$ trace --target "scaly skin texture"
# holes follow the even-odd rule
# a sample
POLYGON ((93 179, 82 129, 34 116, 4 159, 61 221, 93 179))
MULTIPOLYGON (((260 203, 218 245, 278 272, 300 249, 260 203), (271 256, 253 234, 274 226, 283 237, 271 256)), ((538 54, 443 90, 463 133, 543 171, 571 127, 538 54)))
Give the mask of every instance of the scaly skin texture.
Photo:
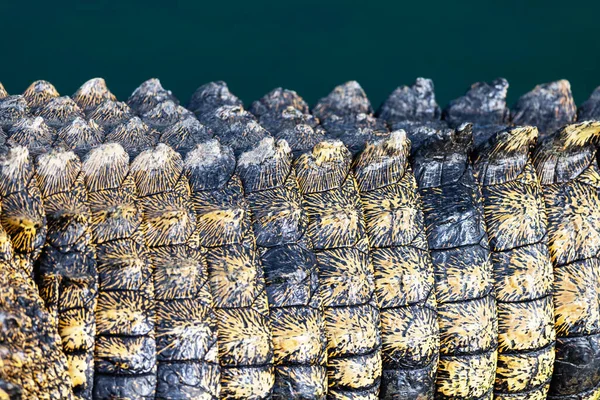
POLYGON ((61 350, 61 340, 57 332, 54 320, 46 309, 35 284, 28 273, 17 263, 13 262, 13 249, 7 232, 0 225, 0 382, 0 399, 19 399, 21 394, 26 399, 73 399, 71 380, 67 368, 67 361, 61 350))
POLYGON ((216 324, 208 277, 206 260, 199 246, 199 240, 189 184, 184 174, 181 156, 163 143, 154 148, 144 151, 133 161, 130 170, 135 181, 141 207, 144 213, 145 237, 154 269, 153 274, 156 310, 157 399, 198 399, 215 400, 219 398, 220 388, 220 371, 218 356, 216 324))
POLYGON ((109 91, 103 78, 94 78, 85 82, 71 97, 84 113, 87 115, 94 110, 101 104, 106 101, 116 101, 116 97, 109 91))
POLYGON ((498 327, 496 312, 496 303, 493 292, 493 273, 484 221, 483 200, 468 159, 468 151, 473 139, 469 124, 456 130, 422 130, 418 132, 420 146, 414 150, 413 167, 424 205, 423 209, 434 268, 436 295, 438 307, 440 338, 440 358, 436 387, 436 399, 491 399, 496 369, 497 355, 498 327))
POLYGON ((144 238, 143 212, 140 208, 134 180, 129 171, 129 156, 119 144, 107 144, 98 147, 89 153, 82 165, 88 197, 90 211, 92 242, 96 247, 96 256, 98 276, 98 298, 96 312, 95 370, 93 395, 94 399, 155 399, 156 374, 155 316, 153 270, 144 238))
POLYGON ((269 320, 269 310, 262 265, 256 247, 256 241, 251 224, 250 211, 243 195, 243 188, 239 178, 235 173, 235 159, 232 149, 221 145, 215 139, 199 145, 186 157, 185 166, 192 190, 192 198, 197 217, 197 227, 200 244, 205 250, 208 263, 208 270, 218 326, 219 359, 221 367, 221 398, 257 400, 271 398, 274 383, 272 338, 269 320))
POLYGON ((257 245, 264 270, 273 338, 275 371, 275 384, 272 399, 325 399, 327 391, 326 358, 326 341, 317 265, 312 245, 306 236, 308 218, 302 207, 302 200, 295 174, 292 168, 291 150, 285 141, 275 141, 271 138, 265 138, 250 151, 241 155, 237 170, 244 186, 245 196, 250 208, 257 245))
POLYGON ((36 179, 41 192, 48 223, 48 235, 35 271, 40 292, 52 316, 56 321, 66 357, 75 395, 82 399, 91 399, 93 382, 93 357, 95 337, 95 317, 97 286, 97 274, 94 248, 91 244, 90 211, 87 205, 87 194, 80 160, 73 152, 57 149, 39 157, 36 161, 36 179))
POLYGON ((158 79, 153 78, 144 82, 137 88, 134 91, 127 101, 127 103, 136 114, 140 116, 149 111, 159 104, 165 101, 170 100, 178 104, 177 100, 169 90, 164 89, 158 79))
POLYGON ((416 182, 408 161, 410 143, 404 131, 394 131, 388 140, 368 144, 364 151, 354 161, 353 170, 356 177, 363 207, 374 270, 376 292, 381 312, 382 359, 383 365, 380 400, 405 399, 422 400, 434 398, 436 373, 439 349, 439 335, 435 295, 433 266, 429 254, 422 210, 422 203, 417 190, 416 182))
POLYGON ((474 165, 476 176, 482 189, 486 225, 491 248, 498 313, 499 343, 495 390, 495 398, 528 400, 546 397, 552 375, 554 360, 554 309, 552 301, 553 271, 547 244, 547 223, 543 196, 537 174, 529 158, 529 151, 537 140, 537 129, 533 127, 516 127, 493 134, 488 141, 476 149, 474 165))
POLYGON ((36 182, 32 161, 27 148, 20 146, 13 146, 0 148, 0 198, 2 209, 0 217, 0 223, 9 235, 15 254, 15 262, 25 271, 28 276, 33 276, 33 264, 37 259, 46 240, 47 228, 46 217, 42 200, 42 196, 36 182))
POLYGON ((55 130, 47 125, 42 117, 26 117, 16 122, 11 128, 7 130, 7 142, 12 145, 27 147, 29 151, 30 155, 34 157, 47 151, 52 147, 56 139, 56 134, 55 130))
POLYGON ((149 127, 138 117, 134 117, 117 125, 105 134, 104 143, 118 143, 124 148, 132 159, 142 152, 156 145, 159 135, 159 133, 149 127))
POLYGON ((59 97, 59 93, 53 85, 46 81, 40 80, 34 82, 27 88, 23 94, 23 96, 27 102, 30 109, 34 115, 37 115, 39 111, 44 106, 51 100, 55 98, 59 97))
POLYGON ((341 141, 325 141, 317 144, 311 153, 305 153, 297 159, 294 165, 303 199, 303 207, 308 216, 309 222, 307 236, 312 241, 317 260, 325 318, 325 330, 327 338, 329 399, 378 399, 381 371, 381 354, 380 319, 376 299, 373 267, 369 258, 369 246, 360 198, 354 176, 350 169, 351 155, 341 141))
POLYGON ((595 144, 600 136, 600 122, 582 122, 565 126, 539 145, 534 152, 533 161, 541 182, 548 218, 548 240, 551 258, 554 265, 554 292, 555 318, 557 339, 554 371, 548 399, 600 399, 600 305, 598 299, 600 295, 600 262, 598 255, 600 248, 600 177, 595 144))

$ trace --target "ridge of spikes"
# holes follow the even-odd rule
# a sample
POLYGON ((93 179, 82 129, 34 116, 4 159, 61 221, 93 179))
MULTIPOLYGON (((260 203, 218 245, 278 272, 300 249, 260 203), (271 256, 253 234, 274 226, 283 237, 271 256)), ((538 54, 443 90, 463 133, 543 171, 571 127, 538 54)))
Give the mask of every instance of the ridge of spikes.
POLYGON ((23 96, 27 102, 30 109, 35 113, 45 105, 51 100, 60 96, 58 92, 54 86, 50 82, 43 80, 39 80, 34 82, 24 91, 23 96))
POLYGON ((181 153, 184 158, 188 152, 193 150, 197 144, 202 143, 214 137, 212 130, 201 123, 191 114, 191 116, 179 121, 165 129, 160 136, 159 142, 167 144, 180 153, 181 153))
POLYGON ((71 150, 76 154, 81 157, 93 148, 101 144, 104 138, 104 132, 101 126, 100 126, 93 120, 86 121, 85 119, 78 117, 72 121, 57 132, 57 140, 71 150))
POLYGON ((46 105, 42 107, 38 114, 43 117, 48 125, 54 128, 60 128, 69 123, 78 117, 83 118, 85 117, 82 111, 76 103, 68 96, 52 98, 46 105))
POLYGON ((1 82, 0 83, 0 100, 1 100, 9 96, 8 92, 6 90, 1 82))
POLYGON ((77 90, 71 97, 86 115, 87 114, 93 111, 101 104, 106 101, 116 101, 116 97, 109 90, 104 79, 102 78, 94 78, 87 81, 77 89, 77 90))
POLYGON ((236 96, 231 93, 227 85, 224 81, 216 81, 214 82, 210 82, 201 86, 193 93, 191 98, 188 103, 188 109, 195 113, 202 122, 202 116, 212 114, 219 108, 223 106, 243 106, 242 101, 236 96))
POLYGON ((588 99, 581 106, 578 111, 578 121, 593 120, 600 121, 600 87, 597 87, 592 93, 588 99))
POLYGON ((27 147, 30 153, 35 156, 50 150, 56 139, 56 132, 46 124, 42 117, 28 117, 18 120, 8 131, 8 141, 21 146, 27 147))
POLYGON ((159 131, 163 131, 172 125, 187 118, 193 118, 194 114, 190 111, 174 102, 171 100, 167 100, 158 104, 150 110, 141 116, 142 120, 150 127, 159 131))
POLYGON ((113 100, 107 100, 100 104, 94 111, 90 113, 88 119, 94 121, 108 131, 118 125, 131 119, 134 115, 130 107, 126 103, 113 100))
POLYGON ((25 99, 22 95, 12 95, 0 100, 0 127, 6 130, 21 119, 31 115, 30 110, 25 99))
POLYGON ((365 92, 358 82, 354 81, 350 81, 335 87, 327 96, 320 99, 313 109, 313 114, 321 120, 325 120, 333 115, 337 115, 341 117, 352 114, 358 114, 362 113, 372 115, 373 111, 371 104, 365 92))
POLYGON ((178 104, 178 101, 171 91, 164 89, 159 79, 153 78, 144 82, 133 91, 127 102, 127 103, 137 114, 141 115, 149 111, 159 104, 165 101, 170 100, 178 104))
POLYGON ((465 95, 452 100, 443 112, 443 117, 451 127, 455 128, 464 122, 470 122, 476 125, 506 125, 509 120, 509 111, 506 106, 506 100, 509 84, 507 80, 503 78, 497 78, 490 83, 484 82, 477 82, 471 85, 471 86, 465 95))
POLYGON ((258 100, 254 101, 251 105, 249 109, 250 112, 259 118, 267 114, 278 114, 286 109, 291 107, 299 111, 303 114, 309 114, 309 107, 302 97, 299 96, 296 91, 286 89, 279 87, 271 91, 258 100))
POLYGON ((385 121, 392 126, 397 123, 401 123, 406 121, 425 122, 439 120, 441 116, 441 110, 435 99, 434 82, 430 79, 419 77, 412 86, 403 85, 398 87, 393 91, 379 108, 376 113, 377 117, 385 121))

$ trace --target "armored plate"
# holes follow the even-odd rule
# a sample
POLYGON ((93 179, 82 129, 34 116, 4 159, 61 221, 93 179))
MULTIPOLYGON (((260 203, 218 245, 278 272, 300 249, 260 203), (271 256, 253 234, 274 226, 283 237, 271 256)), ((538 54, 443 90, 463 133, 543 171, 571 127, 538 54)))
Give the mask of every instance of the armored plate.
POLYGON ((38 157, 35 164, 35 176, 42 195, 48 222, 48 234, 36 270, 36 278, 39 288, 48 308, 54 311, 73 383, 73 389, 76 397, 83 399, 91 399, 93 382, 93 356, 95 336, 95 317, 97 286, 97 276, 94 247, 91 243, 90 218, 84 179, 79 158, 71 151, 53 150, 47 154, 38 157))
POLYGON ((548 399, 592 399, 600 396, 600 312, 598 300, 598 281, 600 266, 598 258, 600 234, 600 170, 597 165, 595 144, 600 136, 600 122, 582 122, 565 126, 538 145, 533 156, 533 162, 541 181, 548 219, 548 244, 554 268, 554 294, 556 339, 556 359, 548 399))
POLYGON ((242 154, 239 159, 237 171, 243 183, 246 197, 251 212, 256 241, 264 270, 270 313, 270 324, 272 329, 275 367, 275 384, 273 394, 273 399, 325 399, 327 391, 326 358, 326 343, 322 305, 319 294, 320 289, 316 259, 311 246, 305 239, 308 222, 306 214, 302 208, 302 200, 291 163, 291 150, 285 141, 275 141, 271 138, 265 138, 250 151, 242 154))
POLYGON ((381 311, 382 369, 380 399, 433 399, 439 349, 439 336, 435 295, 433 266, 428 251, 421 200, 418 194, 415 180, 408 162, 410 143, 404 131, 394 131, 389 139, 367 144, 366 149, 354 160, 353 171, 356 177, 362 203, 374 272, 376 294, 381 311))
POLYGON ((107 100, 100 104, 92 111, 88 115, 88 119, 100 126, 107 132, 109 132, 117 126, 128 121, 134 116, 133 112, 127 104, 113 100, 107 100))
POLYGON ((189 102, 187 108, 196 114, 204 124, 203 117, 212 115, 216 110, 222 106, 243 106, 242 101, 230 92, 225 82, 221 81, 214 82, 211 82, 201 86, 194 92, 189 102))
POLYGON ((263 271, 252 228, 248 205, 244 199, 242 183, 234 172, 236 161, 231 148, 222 145, 214 139, 199 145, 186 156, 185 171, 191 185, 194 208, 197 215, 197 233, 200 246, 206 249, 206 257, 208 264, 208 274, 217 318, 219 359, 222 370, 221 387, 221 397, 231 399, 269 399, 273 394, 274 379, 273 362, 273 343, 269 317, 268 302, 263 271))
POLYGON ((213 133, 210 129, 199 122, 193 115, 189 115, 189 116, 172 124, 164 129, 159 139, 159 143, 165 143, 178 152, 184 157, 199 144, 209 140, 213 137, 213 133))
POLYGON ((92 243, 96 245, 96 255, 98 278, 98 304, 96 310, 96 342, 94 355, 95 371, 93 395, 95 399, 154 399, 157 384, 156 362, 155 319, 153 269, 144 239, 143 214, 137 203, 138 198, 133 178, 129 173, 129 156, 119 144, 106 144, 93 149, 86 157, 82 165, 88 197, 92 243))
POLYGON ((52 99, 59 97, 59 93, 53 85, 46 81, 41 80, 33 82, 23 93, 23 96, 27 102, 29 108, 33 111, 31 112, 35 114, 52 99))
POLYGON ((159 80, 155 78, 143 82, 138 88, 136 88, 126 103, 139 115, 142 115, 161 103, 168 100, 178 103, 177 99, 173 96, 172 92, 163 88, 159 80))
POLYGON ((375 295, 374 272, 369 257, 368 240, 366 236, 361 202, 354 176, 350 168, 351 155, 341 141, 326 141, 318 144, 311 153, 305 153, 297 159, 294 165, 299 178, 300 191, 303 196, 303 206, 309 221, 307 235, 314 245, 324 308, 328 358, 327 367, 329 390, 329 398, 378 398, 381 373, 381 353, 380 318, 375 295), (313 184, 318 177, 324 181, 320 184, 313 184))
POLYGON ((259 118, 267 114, 278 115, 286 109, 291 108, 299 111, 303 114, 309 114, 309 108, 307 103, 295 91, 286 89, 279 87, 268 93, 260 99, 252 103, 249 109, 249 111, 259 118))
POLYGON ((71 97, 84 113, 87 115, 98 107, 98 106, 106 101, 116 101, 116 97, 109 91, 103 78, 94 78, 85 82, 71 97))
POLYGON ((84 118, 83 112, 75 102, 67 96, 53 98, 49 101, 39 110, 38 115, 44 118, 47 125, 55 129, 60 129, 77 118, 84 118))
POLYGON ((543 195, 536 172, 529 158, 530 148, 535 145, 537 134, 536 127, 515 127, 493 134, 488 141, 476 149, 474 165, 482 189, 485 217, 492 257, 498 312, 498 367, 495 386, 495 396, 517 397, 524 399, 546 398, 553 370, 555 333, 554 328, 554 309, 552 301, 553 275, 550 253, 547 246, 547 224, 543 195))
POLYGON ((333 91, 325 97, 320 99, 313 109, 312 113, 322 121, 334 115, 341 117, 349 115, 364 114, 372 114, 373 110, 369 101, 364 91, 358 82, 354 81, 350 81, 336 87, 333 91))
POLYGON ((13 145, 19 145, 27 148, 32 156, 38 155, 48 151, 53 145, 56 139, 56 132, 45 123, 42 117, 29 117, 18 120, 8 131, 8 142, 13 145))
POLYGON ((438 303, 440 342, 440 359, 436 384, 436 399, 469 399, 492 398, 497 357, 498 327, 495 299, 493 295, 493 272, 484 220, 483 199, 467 157, 472 141, 471 125, 465 125, 456 131, 450 130, 437 131, 432 129, 415 133, 426 136, 417 139, 419 145, 414 151, 413 163, 416 178, 423 201, 423 209, 435 275, 435 290, 438 303))
POLYGON ((600 86, 594 90, 589 99, 582 104, 578 110, 578 121, 596 120, 596 121, 600 120, 600 86))
POLYGON ((7 96, 0 100, 0 128, 6 131, 21 119, 26 117, 31 116, 31 112, 24 97, 20 95, 14 95, 12 96, 7 96))
POLYGON ((423 123, 439 121, 441 115, 441 111, 435 99, 434 85, 432 79, 418 78, 412 86, 400 86, 394 90, 380 107, 376 113, 377 117, 387 122, 394 130, 404 128, 406 124, 423 122, 423 123))
POLYGON ((140 153, 131 165, 130 172, 135 181, 140 205, 144 213, 145 238, 149 248, 149 255, 154 268, 153 273, 156 315, 157 397, 164 398, 193 399, 197 398, 218 399, 220 391, 220 367, 218 362, 217 335, 217 326, 209 284, 206 260, 199 249, 196 231, 196 217, 190 197, 190 189, 187 179, 183 173, 183 162, 179 154, 166 145, 160 143, 158 146, 140 153))
POLYGON ((159 136, 159 133, 151 129, 138 117, 134 117, 116 126, 106 134, 104 141, 106 143, 118 143, 124 148, 132 159, 137 156, 141 152, 150 148, 156 144, 159 136))
POLYGON ((193 113, 171 100, 167 100, 160 103, 150 110, 142 115, 142 119, 150 128, 161 132, 175 124, 187 118, 194 118, 193 113))
POLYGON ((0 100, 1 100, 9 96, 8 92, 6 90, 0 81, 0 100))
POLYGON ((80 157, 82 157, 92 149, 100 145, 104 139, 104 132, 102 128, 93 121, 87 121, 81 118, 76 118, 69 124, 60 129, 56 134, 58 143, 71 150, 80 157))

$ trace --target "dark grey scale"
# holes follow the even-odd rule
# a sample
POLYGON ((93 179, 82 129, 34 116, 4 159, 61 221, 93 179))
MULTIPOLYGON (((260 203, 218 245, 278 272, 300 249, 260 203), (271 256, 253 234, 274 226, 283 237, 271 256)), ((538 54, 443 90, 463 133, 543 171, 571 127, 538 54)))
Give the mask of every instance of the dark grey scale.
POLYGON ((594 120, 596 121, 600 120, 600 87, 597 87, 592 93, 589 98, 589 99, 582 103, 578 110, 578 115, 577 120, 580 121, 594 120))
POLYGON ((130 171, 135 181, 138 194, 138 200, 144 214, 145 238, 154 268, 153 272, 156 318, 157 385, 156 399, 192 399, 203 398, 217 400, 220 395, 220 368, 218 360, 217 335, 217 326, 207 269, 207 263, 199 244, 198 233, 196 229, 196 215, 192 204, 190 187, 184 172, 182 157, 164 143, 139 154, 131 165, 130 171))
MULTIPOLYGON (((572 400, 600 398, 600 296, 598 283, 600 279, 600 170, 598 166, 597 146, 600 140, 600 122, 594 118, 594 110, 598 109, 598 97, 594 94, 580 109, 579 122, 567 124, 541 141, 533 153, 533 162, 541 182, 548 219, 548 242, 554 269, 553 289, 554 293, 556 339, 556 356, 553 375, 548 398, 554 400, 572 400)), ((556 98, 543 104, 537 114, 530 117, 541 120, 552 115, 566 115, 573 100, 569 98, 556 98)))
POLYGON ((104 131, 108 132, 110 131, 120 124, 124 123, 131 119, 134 115, 134 113, 126 103, 113 100, 107 100, 100 104, 92 111, 88 113, 88 120, 93 121, 97 124, 102 127, 104 131))
POLYGON ((156 106, 161 103, 168 100, 172 101, 178 104, 178 101, 171 91, 164 89, 158 79, 154 78, 144 82, 137 88, 134 91, 127 101, 127 103, 134 111, 137 115, 142 115, 151 110, 156 106))
POLYGON ((28 276, 33 276, 33 264, 37 259, 46 240, 47 228, 47 222, 41 194, 35 177, 33 161, 26 147, 7 145, 0 147, 0 197, 2 213, 0 217, 0 222, 10 237, 15 254, 15 261, 21 269, 25 271, 28 276))
POLYGON ((5 131, 9 130, 17 122, 22 119, 32 115, 30 110, 24 97, 20 95, 11 95, 13 96, 8 96, 0 100, 0 127, 5 131))
POLYGON ((59 93, 56 89, 50 82, 40 80, 32 83, 25 91, 23 95, 28 104, 28 106, 33 115, 37 115, 44 106, 52 99, 59 97, 59 93))
POLYGON ((440 337, 440 357, 436 386, 436 399, 491 399, 496 371, 498 334, 498 326, 493 285, 493 273, 485 225, 482 195, 469 160, 469 151, 472 144, 471 125, 465 125, 456 130, 421 129, 415 135, 425 135, 414 141, 413 154, 413 168, 423 202, 423 209, 434 270, 440 337))
POLYGON ((85 118, 83 112, 75 102, 67 96, 53 98, 42 107, 38 113, 39 116, 43 117, 47 125, 55 129, 60 129, 66 125, 67 125, 77 118, 85 118))
POLYGON ((566 80, 561 80, 553 82, 538 85, 531 91, 521 96, 511 111, 511 121, 513 125, 530 126, 535 126, 538 128, 540 141, 546 138, 564 125, 575 121, 577 109, 572 96, 570 83, 566 80))
POLYGON ((20 387, 3 379, 0 379, 0 398, 4 398, 8 400, 22 400, 22 391, 20 387))
POLYGON ((354 161, 353 170, 356 177, 361 198, 374 271, 375 285, 381 316, 382 358, 383 368, 382 373, 380 399, 404 399, 422 400, 434 398, 439 348, 439 334, 434 285, 435 281, 432 262, 428 249, 421 200, 418 193, 415 179, 409 164, 410 143, 404 131, 393 131, 389 139, 367 144, 366 148, 354 161))
POLYGON ((75 396, 82 399, 91 399, 93 382, 93 357, 95 337, 95 320, 96 298, 98 285, 94 247, 91 242, 90 211, 87 202, 87 194, 80 160, 73 152, 56 149, 37 158, 35 163, 36 177, 42 196, 48 223, 48 231, 44 247, 35 267, 35 274, 42 297, 58 322, 59 331, 72 380, 75 396))
POLYGON ((259 119, 259 123, 276 139, 282 139, 286 141, 291 148, 294 158, 305 152, 310 151, 316 144, 324 139, 325 130, 319 124, 319 119, 309 113, 307 103, 294 91, 285 89, 277 88, 252 104, 250 111, 259 119))
POLYGON ((93 120, 87 121, 82 118, 76 118, 71 123, 66 125, 56 133, 56 145, 60 145, 71 150, 80 157, 84 156, 92 149, 103 143, 105 134, 104 130, 93 120))
POLYGON ((178 121, 164 129, 159 139, 159 143, 165 143, 181 154, 183 158, 199 144, 210 140, 213 136, 213 131, 198 121, 193 114, 178 121))
POLYGON ((146 125, 139 117, 134 117, 115 126, 111 131, 106 133, 104 140, 104 143, 117 143, 121 145, 132 159, 142 152, 156 145, 160 134, 146 125))
POLYGON ((199 87, 193 94, 186 107, 195 114, 203 124, 204 122, 203 118, 213 115, 216 110, 223 106, 238 106, 242 108, 243 104, 241 100, 230 92, 225 82, 221 81, 217 81, 208 83, 199 87))
POLYGON ((265 279, 251 223, 250 209, 244 197, 244 191, 239 177, 235 174, 236 160, 232 149, 222 145, 216 140, 211 140, 198 146, 188 154, 185 161, 186 173, 190 182, 194 207, 197 215, 197 227, 200 246, 205 248, 212 295, 218 323, 218 341, 221 370, 221 398, 234 399, 272 399, 274 383, 272 335, 269 320, 268 293, 265 289, 265 279))
POLYGON ((129 171, 129 157, 121 146, 115 143, 98 146, 89 153, 82 165, 88 197, 88 204, 91 214, 90 222, 92 242, 95 246, 98 277, 98 291, 96 313, 96 338, 94 358, 94 378, 93 399, 154 399, 157 385, 154 292, 153 269, 144 239, 143 213, 139 206, 135 183, 129 171))
POLYGON ((280 400, 289 399, 325 399, 327 391, 326 356, 326 341, 317 265, 310 241, 306 235, 309 220, 302 206, 302 199, 292 166, 291 150, 285 141, 265 138, 249 152, 242 154, 238 161, 237 171, 243 184, 246 199, 249 205, 256 242, 264 271, 270 314, 270 320, 273 337, 275 372, 275 382, 272 398, 280 400))
POLYGON ((348 148, 353 156, 362 151, 366 142, 379 140, 389 136, 389 132, 384 121, 374 117, 372 107, 361 86, 355 81, 351 81, 337 87, 327 96, 319 100, 313 110, 313 114, 319 119, 328 139, 341 140, 348 148))
POLYGON ((312 242, 317 261, 324 311, 328 358, 327 364, 328 382, 328 399, 353 399, 357 398, 376 399, 380 391, 381 363, 381 343, 379 310, 376 298, 373 267, 369 255, 369 246, 361 202, 354 176, 350 168, 351 154, 341 141, 323 141, 316 145, 312 152, 301 155, 295 162, 294 166, 303 200, 303 207, 308 217, 307 237, 312 242))
POLYGON ((54 144, 57 137, 55 129, 51 128, 47 125, 42 117, 25 117, 16 122, 8 131, 8 143, 27 147, 30 153, 33 157, 49 151, 54 144))
POLYGON ((173 125, 187 118, 194 118, 194 114, 185 108, 170 100, 165 100, 141 116, 143 122, 147 124, 152 129, 162 132, 173 125))
POLYGON ((103 78, 94 78, 85 82, 71 97, 85 114, 88 115, 95 110, 98 106, 106 101, 116 101, 116 97, 109 91, 103 78))

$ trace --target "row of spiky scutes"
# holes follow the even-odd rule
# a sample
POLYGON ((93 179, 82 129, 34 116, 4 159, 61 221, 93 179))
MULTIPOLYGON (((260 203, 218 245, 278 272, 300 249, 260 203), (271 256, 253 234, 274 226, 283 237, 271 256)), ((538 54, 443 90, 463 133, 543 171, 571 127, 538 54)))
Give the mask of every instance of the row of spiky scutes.
POLYGON ((568 83, 561 81, 546 85, 541 85, 525 96, 528 101, 525 105, 533 103, 529 117, 550 128, 546 133, 546 137, 535 150, 533 160, 542 185, 548 218, 548 241, 554 269, 554 298, 557 341, 554 371, 548 398, 555 400, 591 400, 600 398, 600 284, 600 172, 597 159, 597 145, 600 138, 600 126, 598 108, 598 98, 593 95, 580 111, 580 122, 574 124, 575 114, 573 101, 568 83), (554 120, 562 116, 557 125, 554 120))
POLYGON ((262 140, 251 150, 242 154, 238 161, 237 171, 244 186, 245 196, 249 206, 258 249, 264 270, 269 307, 274 349, 275 377, 273 399, 325 399, 327 392, 326 353, 326 343, 317 264, 311 243, 307 236, 308 218, 302 207, 302 200, 292 163, 291 150, 286 141, 268 137, 262 140))
POLYGON ((262 267, 251 222, 250 210, 243 194, 243 186, 235 171, 236 161, 232 148, 220 144, 217 140, 211 140, 198 146, 186 156, 185 169, 191 185, 193 205, 197 215, 197 227, 200 245, 205 249, 210 283, 218 326, 218 345, 221 370, 221 397, 229 399, 250 399, 255 400, 271 398, 274 383, 272 338, 269 320, 269 309, 262 267))
POLYGON ((129 156, 119 144, 104 144, 92 150, 82 164, 90 211, 92 242, 96 247, 96 257, 98 276, 98 298, 96 312, 95 368, 93 394, 93 399, 154 399, 156 384, 156 359, 154 293, 153 271, 144 237, 143 213, 139 206, 134 179, 129 170, 129 156))
POLYGON ((95 335, 95 317, 97 286, 97 274, 94 248, 91 244, 90 213, 87 203, 87 194, 80 159, 72 152, 54 148, 48 153, 39 156, 35 163, 36 177, 42 196, 48 223, 48 234, 40 257, 35 268, 36 279, 40 293, 52 315, 56 320, 64 351, 67 358, 75 395, 82 399, 91 399, 93 382, 93 358, 95 335))
POLYGON ((404 131, 393 131, 389 139, 368 143, 365 149, 354 161, 353 170, 356 177, 363 206, 367 233, 374 270, 376 292, 381 314, 382 358, 383 367, 380 399, 433 399, 439 349, 439 335, 434 285, 433 266, 429 255, 421 201, 409 161, 410 143, 404 131))
POLYGON ((373 267, 369 258, 369 246, 358 188, 351 166, 351 154, 341 141, 324 141, 317 144, 311 152, 301 155, 294 164, 309 223, 307 231, 308 237, 312 242, 317 261, 325 319, 325 328, 327 343, 329 399, 377 399, 379 394, 381 371, 381 352, 380 319, 375 290, 373 267))
POLYGON ((160 144, 154 148, 141 152, 132 163, 130 171, 135 181, 140 206, 144 216, 145 238, 154 269, 153 275, 156 313, 157 399, 193 399, 197 398, 218 399, 220 392, 220 370, 218 362, 216 323, 208 278, 206 261, 199 246, 199 239, 189 183, 184 173, 183 162, 180 155, 166 145, 160 144))
MULTIPOLYGON (((73 399, 72 388, 68 374, 67 361, 61 350, 61 342, 52 318, 46 309, 29 271, 24 268, 20 259, 15 260, 10 238, 4 227, 0 225, 0 380, 4 380, 0 394, 6 394, 7 399, 33 398, 42 399, 73 399)), ((5 153, 6 149, 3 149, 2 161, 3 167, 7 167, 6 162, 14 159, 5 153)), ((4 210, 0 210, 0 214, 4 215, 4 210)), ((20 149, 25 153, 26 149, 20 149)))

